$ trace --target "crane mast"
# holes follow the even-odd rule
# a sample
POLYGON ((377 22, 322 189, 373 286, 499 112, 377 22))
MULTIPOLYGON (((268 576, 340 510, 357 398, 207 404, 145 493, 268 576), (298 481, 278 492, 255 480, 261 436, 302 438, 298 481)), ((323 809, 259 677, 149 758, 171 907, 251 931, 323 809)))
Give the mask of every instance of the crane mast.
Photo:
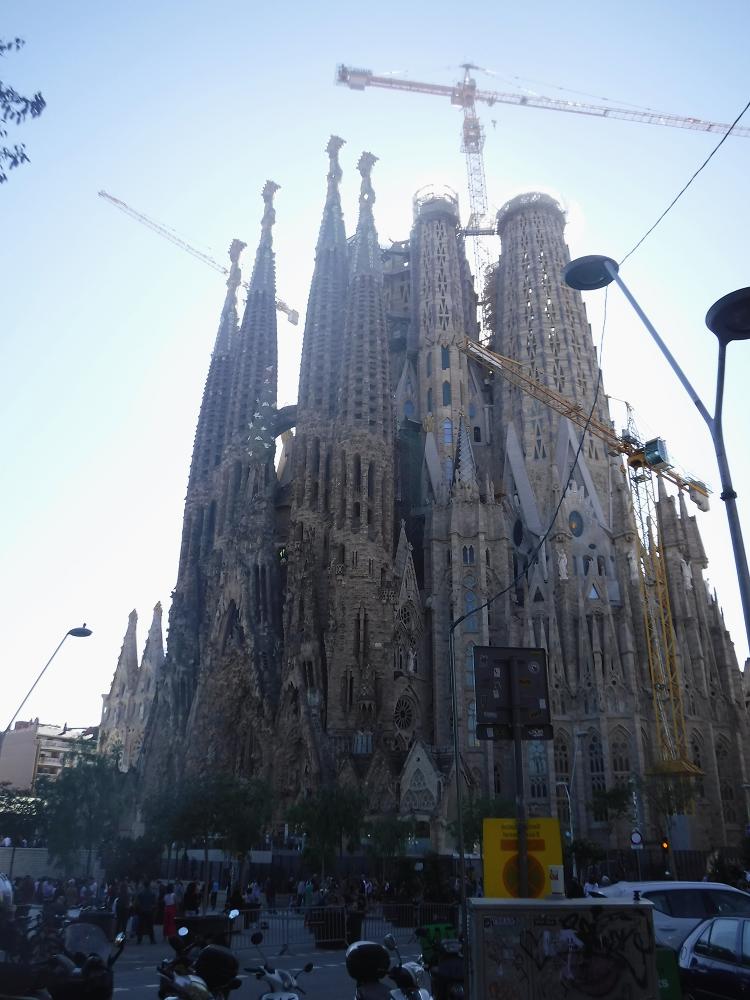
MULTIPOLYGON (((633 109, 519 93, 493 91, 478 89, 470 71, 480 68, 465 62, 463 79, 453 86, 376 75, 370 70, 340 64, 337 68, 336 83, 361 91, 369 87, 446 97, 463 111, 461 150, 466 156, 467 184, 470 214, 464 234, 472 239, 476 284, 480 314, 480 338, 484 343, 491 342, 490 304, 486 296, 486 285, 494 264, 484 238, 497 233, 495 221, 488 216, 489 210, 483 150, 485 138, 484 129, 476 111, 477 101, 492 106, 499 103, 665 126, 722 134, 726 134, 732 127, 728 124, 648 110, 633 109)), ((750 128, 732 128, 732 135, 750 138, 750 128)))
MULTIPOLYGON (((195 248, 179 237, 175 232, 136 210, 126 203, 103 190, 99 190, 98 196, 104 199, 124 213, 212 268, 216 271, 225 275, 229 275, 229 269, 207 254, 195 248)), ((289 322, 293 325, 297 325, 299 321, 299 314, 297 310, 293 309, 280 299, 276 299, 276 309, 286 315, 289 322)), ((242 286, 246 289, 250 288, 247 282, 242 282, 242 286)))
POLYGON ((606 423, 588 414, 577 404, 528 375, 520 363, 499 355, 467 337, 460 348, 464 353, 491 373, 498 373, 513 385, 540 401, 605 443, 611 453, 625 455, 638 537, 638 566, 644 613, 644 624, 661 772, 679 775, 696 775, 700 770, 688 759, 686 730, 675 636, 664 556, 661 542, 654 480, 661 477, 689 493, 691 499, 703 510, 708 509, 708 491, 703 483, 684 479, 669 466, 665 448, 660 438, 643 444, 635 432, 631 417, 627 434, 621 437, 606 423))

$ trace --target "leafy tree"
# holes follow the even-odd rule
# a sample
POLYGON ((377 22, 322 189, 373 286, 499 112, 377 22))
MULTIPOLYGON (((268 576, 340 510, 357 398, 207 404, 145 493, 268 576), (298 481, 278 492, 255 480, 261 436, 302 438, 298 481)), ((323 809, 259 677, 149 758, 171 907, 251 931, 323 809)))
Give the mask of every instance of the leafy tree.
POLYGON ((114 879, 154 877, 160 873, 161 845, 148 836, 136 838, 122 836, 102 846, 101 859, 108 878, 114 879))
POLYGON ((666 837, 669 843, 668 855, 669 859, 669 870, 674 878, 678 878, 671 835, 671 825, 672 817, 689 813, 693 807, 696 791, 696 782, 701 775, 691 775, 661 771, 653 771, 642 776, 639 782, 641 791, 653 818, 659 828, 657 832, 658 836, 666 837))
POLYGON ((413 820, 394 815, 378 817, 364 825, 364 832, 367 839, 366 848, 367 853, 381 862, 381 877, 385 878, 385 859, 393 859, 404 853, 409 839, 414 833, 415 825, 413 820))
POLYGON ((12 851, 8 874, 12 877, 15 855, 15 850, 20 840, 24 838, 32 838, 41 822, 42 816, 42 804, 40 800, 27 792, 12 788, 6 783, 0 783, 0 830, 4 836, 9 836, 12 841, 12 851))
POLYGON ((311 853, 320 860, 321 874, 325 874, 326 861, 331 861, 337 848, 342 855, 345 837, 357 843, 363 829, 366 806, 365 796, 359 790, 333 784, 320 787, 310 798, 301 800, 290 809, 288 817, 290 822, 307 836, 311 853))
POLYGON ((87 851, 87 875, 90 870, 92 855, 117 838, 123 806, 124 775, 119 771, 117 754, 99 755, 89 740, 78 740, 72 751, 74 760, 53 779, 38 779, 37 789, 42 802, 48 848, 51 857, 70 865, 80 848, 87 851))
MULTIPOLYGON (((467 852, 471 852, 478 846, 481 854, 484 819, 497 818, 510 818, 515 817, 515 806, 507 800, 498 796, 485 796, 471 795, 462 802, 464 847, 467 852)), ((454 837, 458 837, 458 822, 454 821, 449 826, 450 831, 454 837)))
MULTIPOLYGON (((37 92, 31 97, 24 96, 0 80, 0 144, 8 135, 8 124, 20 125, 29 117, 38 117, 45 108, 46 103, 41 93, 37 92)), ((15 144, 9 147, 3 144, 0 147, 0 183, 7 181, 6 167, 12 169, 29 160, 23 144, 15 144)), ((17 37, 8 41, 0 40, 0 56, 5 56, 8 52, 17 51, 26 43, 17 37)))
MULTIPOLYGON (((157 817, 154 836, 162 843, 175 841, 186 846, 200 844, 204 853, 204 871, 208 873, 208 852, 211 844, 220 844, 228 850, 243 853, 258 842, 271 817, 271 795, 267 784, 257 779, 244 779, 231 775, 206 775, 199 778, 186 778, 173 794, 161 801, 157 799, 149 803, 148 813, 152 820, 157 817)), ((203 906, 205 911, 209 888, 207 879, 205 879, 203 906)))
POLYGON ((587 868, 605 859, 606 855, 606 851, 598 844, 585 838, 575 838, 570 845, 570 852, 575 858, 579 874, 585 872, 587 868))

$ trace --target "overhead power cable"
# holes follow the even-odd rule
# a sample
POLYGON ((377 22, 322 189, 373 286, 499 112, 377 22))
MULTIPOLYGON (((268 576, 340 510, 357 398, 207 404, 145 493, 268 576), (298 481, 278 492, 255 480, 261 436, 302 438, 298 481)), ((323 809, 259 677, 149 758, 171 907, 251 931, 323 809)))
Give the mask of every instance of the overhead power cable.
POLYGON ((491 606, 496 600, 515 587, 527 574, 538 558, 543 545, 553 528, 573 478, 583 446, 588 429, 596 408, 601 384, 602 373, 601 362, 607 318, 607 296, 608 288, 605 287, 604 306, 601 335, 598 356, 598 375, 592 404, 581 434, 580 440, 563 489, 548 526, 543 533, 534 549, 530 552, 528 564, 519 572, 509 584, 493 595, 482 604, 461 616, 451 624, 451 631, 468 618, 482 610, 491 606))
POLYGON ((729 127, 728 131, 724 134, 708 156, 653 224, 623 258, 619 262, 620 267, 635 252, 662 221, 707 165, 722 145, 731 134, 733 130, 750 106, 750 100, 742 110, 729 127))

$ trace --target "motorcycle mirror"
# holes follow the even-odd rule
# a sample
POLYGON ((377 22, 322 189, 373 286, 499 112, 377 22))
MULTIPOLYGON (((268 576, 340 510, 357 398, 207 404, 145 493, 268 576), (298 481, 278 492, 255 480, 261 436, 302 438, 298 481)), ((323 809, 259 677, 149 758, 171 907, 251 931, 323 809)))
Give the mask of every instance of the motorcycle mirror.
POLYGON ((393 951, 397 950, 396 945, 395 939, 393 935, 389 933, 384 938, 384 943, 386 947, 389 951, 393 951))
POLYGON ((307 973, 311 972, 312 971, 314 967, 313 963, 309 962, 304 966, 304 967, 303 971, 307 973))
POLYGON ((188 936, 189 932, 188 928, 183 926, 178 929, 177 933, 179 937, 183 938, 188 936))
POLYGON ((233 920, 238 916, 240 911, 237 909, 233 909, 229 911, 228 916, 230 920, 233 920))
POLYGON ((262 933, 258 932, 254 932, 251 937, 251 943, 254 945, 258 945, 263 942, 263 937, 262 933))
POLYGON ((121 932, 116 935, 115 940, 115 944, 119 947, 125 946, 126 940, 126 936, 124 932, 121 932))

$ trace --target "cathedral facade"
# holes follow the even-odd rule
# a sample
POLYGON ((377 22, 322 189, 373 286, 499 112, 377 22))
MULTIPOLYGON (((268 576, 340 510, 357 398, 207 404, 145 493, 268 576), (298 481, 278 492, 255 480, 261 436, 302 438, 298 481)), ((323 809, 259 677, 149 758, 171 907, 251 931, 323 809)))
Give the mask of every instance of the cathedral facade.
MULTIPOLYGON (((449 825, 455 817, 454 725, 458 726, 460 780, 469 795, 515 797, 512 745, 478 741, 472 650, 481 645, 543 647, 547 654, 554 740, 526 744, 525 792, 532 814, 559 816, 565 829, 612 846, 620 834, 596 794, 618 787, 633 788, 632 809, 626 819, 659 837, 661 820, 632 779, 659 766, 658 714, 644 619, 647 596, 639 570, 638 536, 623 458, 544 403, 470 360, 461 349, 466 338, 478 340, 477 297, 464 246, 456 196, 447 189, 424 190, 414 197, 410 238, 382 249, 374 223, 373 155, 360 157, 359 216, 355 233, 347 238, 340 201, 342 139, 330 138, 324 207, 306 316, 297 405, 278 409, 273 183, 266 184, 261 232, 243 315, 237 312, 241 242, 232 243, 228 289, 206 381, 188 483, 178 578, 170 611, 168 651, 154 676, 140 734, 129 743, 126 765, 136 770, 144 796, 186 773, 209 771, 261 775, 273 784, 277 818, 297 798, 334 781, 365 787, 372 813, 411 816, 425 845, 442 852, 454 849, 449 825), (457 717, 453 718, 449 639, 453 630, 457 717)), ((748 817, 744 798, 746 713, 741 673, 717 602, 702 579, 707 557, 684 495, 669 497, 660 482, 656 510, 672 615, 687 754, 695 768, 695 798, 672 835, 676 846, 706 848, 735 841, 748 817)), ((604 423, 611 421, 581 294, 563 284, 565 214, 550 196, 531 193, 515 198, 497 214, 501 253, 489 286, 494 350, 604 423)), ((102 725, 103 739, 112 741, 126 692, 140 683, 127 636, 102 725)))

